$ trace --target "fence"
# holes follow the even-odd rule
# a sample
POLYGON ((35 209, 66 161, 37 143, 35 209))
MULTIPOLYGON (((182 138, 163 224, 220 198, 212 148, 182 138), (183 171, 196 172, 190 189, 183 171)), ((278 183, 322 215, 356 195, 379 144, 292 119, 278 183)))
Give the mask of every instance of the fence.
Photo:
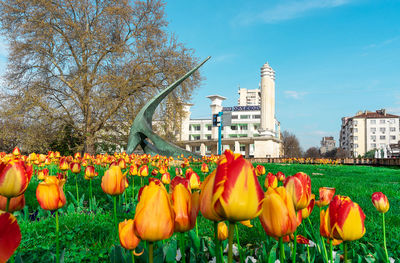
POLYGON ((373 158, 355 158, 333 159, 309 158, 251 158, 249 159, 251 162, 262 163, 289 163, 312 164, 331 164, 354 165, 362 165, 383 166, 400 166, 400 158, 379 158, 381 159, 373 158))

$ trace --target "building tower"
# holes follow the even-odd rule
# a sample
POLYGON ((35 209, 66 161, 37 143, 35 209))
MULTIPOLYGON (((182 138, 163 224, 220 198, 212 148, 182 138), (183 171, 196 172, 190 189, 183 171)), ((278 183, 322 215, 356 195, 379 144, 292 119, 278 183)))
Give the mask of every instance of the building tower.
POLYGON ((261 115, 260 132, 264 135, 275 134, 275 73, 273 69, 269 66, 268 62, 262 66, 261 71, 261 115))

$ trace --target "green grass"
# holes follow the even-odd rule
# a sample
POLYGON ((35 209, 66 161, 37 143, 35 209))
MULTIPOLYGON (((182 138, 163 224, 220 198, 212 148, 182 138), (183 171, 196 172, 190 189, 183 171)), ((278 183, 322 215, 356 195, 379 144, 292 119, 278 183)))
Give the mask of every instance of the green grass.
MULTIPOLYGON (((387 195, 390 203, 390 209, 386 214, 386 227, 389 255, 396 259, 400 258, 400 190, 399 186, 400 176, 400 169, 378 167, 354 166, 307 165, 301 164, 264 164, 267 172, 275 173, 282 170, 287 176, 301 171, 306 173, 311 177, 312 191, 318 197, 318 188, 324 186, 336 188, 336 194, 349 196, 352 200, 360 205, 366 215, 365 225, 367 230, 365 236, 358 241, 352 243, 351 248, 364 257, 368 253, 375 253, 375 247, 382 246, 382 234, 381 215, 376 211, 371 202, 372 193, 380 191, 387 195), (367 247, 366 253, 363 247, 367 247)), ((65 262, 108 262, 114 245, 119 244, 115 236, 112 211, 112 200, 102 190, 100 186, 104 168, 98 167, 99 176, 93 179, 93 194, 96 198, 97 208, 93 214, 88 211, 89 182, 84 179, 82 174, 78 176, 79 194, 81 198, 79 210, 68 192, 76 197, 75 184, 75 175, 70 174, 65 187, 67 203, 60 211, 60 232, 61 250, 65 248, 65 262)), ((39 208, 35 193, 38 182, 34 177, 25 193, 26 199, 26 210, 16 213, 22 234, 21 244, 17 251, 22 257, 25 262, 52 262, 52 253, 55 253, 55 219, 49 212, 45 212, 39 208)), ((260 252, 260 248, 263 244, 268 253, 276 242, 266 236, 258 219, 252 220, 253 228, 248 228, 239 224, 240 241, 244 249, 243 253, 249 255, 260 252)), ((201 244, 208 242, 213 235, 213 223, 205 219, 199 214, 198 220, 199 234, 202 238, 201 244)), ((134 217, 135 204, 125 207, 119 205, 118 221, 134 217)), ((314 231, 319 232, 319 220, 318 207, 316 207, 310 217, 314 227, 314 231)), ((137 194, 140 187, 140 178, 135 177, 135 193, 137 194)), ((200 171, 200 165, 191 165, 198 173, 203 181, 204 177, 200 171)), ((174 238, 164 246, 176 247, 174 238)), ((126 190, 130 201, 132 191, 131 186, 126 190)), ((260 185, 264 184, 265 175, 259 177, 260 185)), ((173 178, 175 169, 171 167, 170 172, 173 178)), ((143 256, 135 262, 143 262, 143 256)), ((124 197, 121 197, 121 204, 125 203, 124 197)), ((299 228, 300 233, 304 233, 303 229, 299 228)), ((305 251, 301 246, 298 251, 305 251)))

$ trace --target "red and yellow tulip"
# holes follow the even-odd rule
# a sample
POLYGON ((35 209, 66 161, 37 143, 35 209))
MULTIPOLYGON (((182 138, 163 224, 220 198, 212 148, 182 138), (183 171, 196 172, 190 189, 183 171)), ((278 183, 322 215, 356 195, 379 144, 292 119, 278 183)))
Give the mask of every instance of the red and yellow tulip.
POLYGON ((64 206, 66 202, 65 193, 64 195, 63 186, 66 180, 60 180, 54 176, 47 176, 44 181, 39 183, 36 192, 36 196, 39 203, 42 209, 49 210, 56 210, 64 206))
POLYGON ((320 200, 318 200, 314 203, 319 207, 323 207, 329 205, 335 193, 336 188, 326 187, 321 187, 320 189, 319 187, 319 192, 320 200))
POLYGON ((311 181, 310 177, 306 174, 302 172, 299 172, 292 176, 286 178, 284 182, 284 185, 290 197, 292 198, 294 206, 296 210, 297 211, 301 210, 307 207, 310 201, 311 195, 311 181))
POLYGON ((389 210, 390 206, 386 195, 381 192, 375 192, 374 194, 373 192, 371 199, 374 206, 377 210, 377 211, 381 213, 385 213, 389 210))
POLYGON ((9 198, 18 196, 24 193, 30 181, 32 174, 33 170, 31 165, 27 165, 21 160, 12 160, 7 163, 0 163, 0 195, 9 198))

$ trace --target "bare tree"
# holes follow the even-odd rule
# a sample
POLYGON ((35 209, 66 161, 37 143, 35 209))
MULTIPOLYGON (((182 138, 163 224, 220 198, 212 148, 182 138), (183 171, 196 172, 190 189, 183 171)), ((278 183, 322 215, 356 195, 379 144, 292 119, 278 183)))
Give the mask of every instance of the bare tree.
POLYGON ((287 157, 301 157, 302 155, 302 150, 301 150, 299 142, 296 136, 293 134, 287 131, 283 131, 281 135, 282 140, 283 142, 284 152, 284 156, 287 157))
POLYGON ((304 155, 304 157, 309 158, 320 158, 321 156, 318 148, 316 147, 309 147, 311 148, 307 149, 304 155))
MULTIPOLYGON (((10 44, 9 62, 6 77, 9 90, 4 97, 2 119, 22 119, 27 128, 34 122, 39 122, 50 132, 56 132, 67 126, 83 137, 85 152, 95 153, 95 144, 101 137, 111 133, 118 139, 120 134, 127 136, 128 129, 141 105, 163 88, 182 75, 197 63, 192 50, 188 49, 178 42, 175 36, 167 32, 167 24, 164 12, 164 4, 157 0, 140 1, 88 0, 56 0, 52 1, 36 0, 27 1, 15 0, 3 0, 0 4, 1 30, 10 44)), ((189 99, 194 88, 199 84, 200 78, 199 74, 195 74, 190 80, 185 82, 171 96, 185 101, 189 99)), ((178 102, 172 105, 179 111, 181 106, 178 102)), ((166 113, 160 109, 161 116, 166 113)), ((170 100, 174 103, 179 100, 170 100)))

